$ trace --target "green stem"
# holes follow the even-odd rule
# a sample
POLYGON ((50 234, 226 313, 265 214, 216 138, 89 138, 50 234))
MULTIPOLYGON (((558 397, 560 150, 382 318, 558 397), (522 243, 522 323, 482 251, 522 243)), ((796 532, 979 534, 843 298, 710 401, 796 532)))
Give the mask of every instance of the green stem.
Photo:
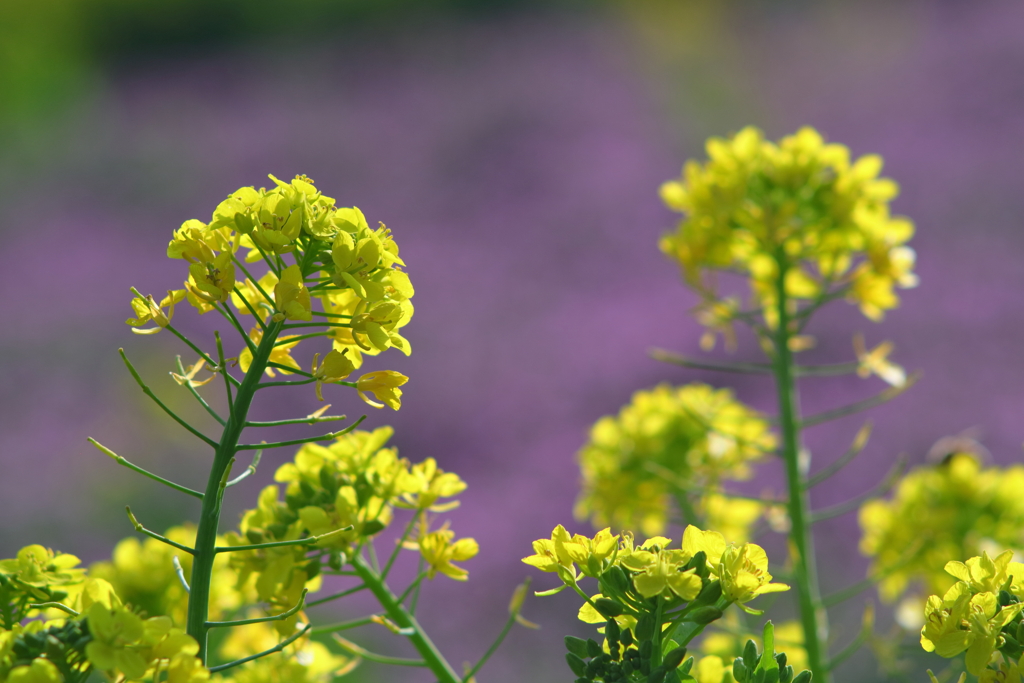
POLYGON ((398 602, 397 598, 363 557, 360 553, 355 553, 351 561, 353 567, 384 609, 391 620, 402 629, 412 629, 408 638, 429 668, 438 679, 438 683, 460 683, 461 678, 444 658, 412 615, 398 602))
POLYGON ((254 354, 250 368, 239 385, 231 407, 231 413, 216 449, 203 501, 195 543, 186 626, 187 633, 199 643, 198 655, 205 664, 207 660, 207 641, 210 588, 214 561, 216 557, 216 539, 221 511, 221 493, 222 482, 238 448, 238 443, 246 422, 247 414, 282 325, 274 322, 268 328, 254 354))
POLYGON ((800 413, 792 353, 789 348, 791 319, 785 287, 785 279, 789 263, 781 249, 775 258, 778 268, 776 283, 777 328, 774 333, 774 354, 773 371, 777 388, 780 427, 782 432, 782 452, 789 493, 788 509, 791 522, 790 538, 793 550, 793 573, 798 594, 801 620, 810 669, 815 683, 829 683, 831 677, 826 664, 825 645, 828 631, 827 615, 821 599, 809 518, 809 496, 806 486, 806 464, 800 463, 800 413))

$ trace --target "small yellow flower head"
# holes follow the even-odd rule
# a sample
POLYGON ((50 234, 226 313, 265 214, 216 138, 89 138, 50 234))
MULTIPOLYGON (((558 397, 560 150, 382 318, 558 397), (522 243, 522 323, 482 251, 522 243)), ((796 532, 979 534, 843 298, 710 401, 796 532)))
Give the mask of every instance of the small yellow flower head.
POLYGON ((213 261, 215 254, 206 240, 206 230, 207 226, 200 221, 192 219, 182 224, 181 228, 175 232, 172 241, 168 244, 167 254, 169 258, 183 259, 191 263, 204 263, 213 261))
POLYGON ((584 563, 588 555, 585 546, 572 540, 568 532, 562 525, 557 525, 553 531, 550 539, 541 539, 533 542, 534 555, 525 558, 521 561, 545 572, 558 572, 560 567, 574 573, 574 562, 584 563))
POLYGON ((858 361, 857 375, 862 378, 866 378, 873 374, 879 377, 892 386, 901 387, 906 384, 906 373, 902 367, 888 360, 888 356, 894 348, 892 342, 884 342, 871 351, 866 350, 863 334, 859 334, 854 337, 853 345, 858 361))
POLYGON ((168 296, 163 298, 158 305, 151 295, 143 296, 137 293, 130 303, 137 317, 126 320, 126 324, 131 325, 135 334, 154 334, 169 325, 174 313, 174 305, 185 298, 185 290, 168 290, 168 296), (157 327, 144 329, 136 329, 152 321, 157 327), (167 313, 163 312, 166 307, 167 313))
POLYGON ((464 581, 468 578, 468 571, 451 563, 455 561, 464 561, 470 559, 478 554, 479 546, 473 538, 464 538, 452 543, 454 532, 445 528, 423 535, 419 541, 420 553, 427 565, 427 576, 431 579, 435 577, 437 573, 441 573, 455 580, 464 581))
POLYGON ((673 593, 684 600, 691 600, 699 594, 703 583, 693 568, 682 571, 691 556, 683 551, 667 549, 659 545, 655 545, 652 551, 642 550, 636 551, 621 561, 622 566, 634 572, 633 583, 637 591, 645 597, 653 597, 657 595, 669 596, 673 593))
POLYGON ((190 280, 186 283, 186 287, 193 296, 209 304, 227 302, 235 285, 235 269, 231 253, 225 252, 220 254, 210 261, 192 263, 189 267, 190 280))
POLYGON ((100 671, 120 671, 129 679, 142 678, 149 664, 136 649, 129 646, 135 645, 143 636, 145 632, 143 620, 125 607, 110 609, 96 602, 88 611, 88 620, 92 641, 87 644, 85 650, 88 661, 100 671))
MULTIPOLYGON (((875 321, 899 302, 892 288, 915 286, 914 251, 904 245, 914 232, 908 219, 890 216, 889 203, 899 192, 893 180, 880 177, 882 158, 870 154, 852 162, 846 146, 826 143, 813 128, 804 128, 776 143, 765 140, 761 131, 749 126, 729 139, 713 138, 707 142, 708 162, 687 161, 680 178, 663 184, 660 195, 668 207, 684 215, 676 231, 661 238, 660 249, 681 265, 686 282, 711 302, 719 300, 711 270, 730 269, 747 275, 756 305, 772 308, 781 258, 787 271, 784 285, 789 297, 810 299, 838 287, 846 287, 847 298, 875 321)), ((765 315, 770 326, 775 324, 772 315, 765 315)), ((717 323, 708 329, 723 331, 717 323)))
POLYGON ((275 285, 274 292, 276 307, 283 319, 307 321, 312 319, 310 294, 304 283, 302 274, 298 265, 291 265, 282 272, 280 281, 275 285))
POLYGON ((28 664, 20 665, 11 669, 6 679, 7 683, 64 683, 65 679, 56 666, 47 659, 38 656, 28 664))
POLYGON ((577 518, 588 517, 596 527, 608 525, 620 528, 638 527, 649 536, 662 532, 667 524, 674 490, 711 489, 725 479, 743 480, 751 476, 751 466, 774 447, 775 441, 766 421, 759 413, 735 400, 730 390, 717 390, 705 384, 693 383, 682 387, 671 387, 666 384, 634 394, 630 403, 616 416, 604 416, 591 429, 590 438, 578 454, 583 480, 583 489, 576 506, 577 518))
POLYGON ((789 585, 771 583, 772 576, 768 571, 768 559, 764 550, 758 545, 751 543, 745 543, 738 545, 728 544, 720 533, 713 531, 703 531, 690 524, 684 532, 683 543, 683 550, 690 556, 702 551, 706 554, 708 565, 714 575, 721 580, 723 595, 746 611, 750 611, 743 604, 762 594, 785 591, 790 589, 789 585))
POLYGON ((439 498, 447 498, 457 495, 466 489, 466 484, 457 474, 441 470, 433 458, 428 458, 422 462, 411 467, 410 474, 414 482, 410 485, 411 490, 403 495, 404 504, 418 510, 430 510, 434 512, 441 512, 453 509, 458 506, 458 500, 442 504, 435 504, 439 498))
POLYGON ((32 545, 22 548, 14 559, 0 560, 0 571, 16 578, 19 583, 38 588, 45 588, 51 586, 66 586, 80 584, 84 579, 85 569, 77 567, 80 561, 76 556, 57 552, 39 545, 32 545))
MULTIPOLYGON (((860 509, 861 551, 872 558, 872 574, 884 577, 879 584, 880 595, 887 603, 900 598, 912 583, 922 582, 927 593, 943 594, 958 580, 970 574, 972 583, 981 580, 973 574, 980 567, 984 550, 998 569, 1005 550, 1022 551, 1020 530, 1024 525, 1024 466, 983 468, 975 456, 968 453, 954 453, 937 464, 923 466, 910 471, 900 482, 890 500, 875 500, 864 504, 860 509), (948 574, 950 558, 978 557, 976 568, 968 561, 966 574, 948 574)), ((1014 575, 1014 589, 1024 598, 1024 573, 1008 567, 1007 572, 1014 575)))
POLYGON ((377 408, 382 408, 386 405, 396 411, 401 408, 401 399, 402 391, 398 388, 406 383, 409 378, 395 371, 385 370, 371 372, 363 375, 356 381, 358 394, 367 404, 377 408), (372 393, 383 403, 379 403, 368 398, 365 393, 372 393))
POLYGON ((929 597, 925 609, 925 624, 921 632, 921 646, 926 650, 947 658, 955 657, 966 650, 967 654, 965 661, 967 670, 976 676, 980 675, 988 664, 1000 640, 1000 630, 1007 624, 1024 608, 1024 603, 1017 603, 1000 608, 995 594, 988 592, 973 594, 967 582, 956 582, 941 599, 935 595, 929 597))
POLYGON ((324 358, 323 363, 319 363, 319 354, 314 355, 311 373, 316 380, 316 393, 318 400, 324 401, 321 388, 324 382, 338 382, 346 378, 355 370, 355 366, 347 356, 347 352, 332 350, 324 358))

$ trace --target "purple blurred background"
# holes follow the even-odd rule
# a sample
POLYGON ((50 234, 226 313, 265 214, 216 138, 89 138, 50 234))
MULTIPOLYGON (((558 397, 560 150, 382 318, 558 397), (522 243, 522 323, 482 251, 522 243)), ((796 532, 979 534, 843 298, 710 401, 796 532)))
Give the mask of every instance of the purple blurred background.
MULTIPOLYGON (((116 356, 121 345, 171 406, 201 418, 166 374, 180 348, 170 334, 136 338, 128 329, 130 285, 154 294, 179 285, 186 269, 163 256, 171 231, 187 218, 207 219, 217 202, 239 186, 268 184, 267 175, 309 174, 324 192, 393 228, 417 290, 410 359, 391 352, 367 364, 411 376, 400 413, 372 411, 366 425, 393 424, 400 452, 415 461, 431 456, 470 483, 452 527, 482 544, 465 586, 440 578, 425 591, 423 621, 454 663, 477 658, 501 626, 512 587, 531 571, 518 561, 559 522, 588 534, 570 515, 579 479, 574 457, 591 423, 657 382, 701 380, 732 387, 755 407, 772 407, 768 380, 715 376, 657 364, 645 355, 654 346, 698 355, 699 330, 686 313, 695 302, 655 244, 675 220, 657 199, 657 187, 702 150, 703 139, 755 124, 775 139, 809 123, 858 154, 879 152, 903 190, 894 210, 915 220, 920 288, 903 292, 903 305, 878 326, 839 302, 811 326, 820 344, 807 360, 846 361, 854 332, 864 330, 870 344, 893 339, 898 363, 925 373, 916 389, 870 414, 877 430, 856 465, 814 492, 816 506, 832 505, 873 486, 901 452, 919 464, 936 438, 974 427, 1001 465, 1021 459, 1024 239, 1022 235, 1024 159, 1024 6, 1016 2, 782 2, 633 0, 591 5, 472 4, 334 16, 324 31, 298 27, 221 40, 159 34, 158 49, 144 50, 146 33, 122 33, 138 43, 119 51, 74 10, 64 22, 26 11, 6 29, 9 49, 1 59, 0 231, 7 265, 0 273, 0 387, 0 546, 4 558, 35 541, 97 561, 131 531, 122 510, 129 503, 147 526, 159 529, 196 516, 195 506, 114 465, 84 441, 90 435, 132 460, 193 486, 202 485, 207 454, 143 398, 116 356), (36 30, 34 43, 12 41, 12 26, 36 30)), ((524 614, 544 629, 516 630, 479 679, 492 682, 569 680, 560 638, 585 633, 571 595, 527 601, 524 614)), ((864 577, 855 514, 822 523, 816 531, 826 593, 864 577)), ((881 381, 810 379, 801 394, 807 413, 837 406, 881 390, 881 381)), ((807 435, 818 464, 844 451, 861 420, 850 418, 807 435)), ((225 520, 230 526, 289 453, 268 454, 255 480, 233 490, 225 520)), ((316 407, 311 390, 270 399, 258 409, 263 415, 300 416, 316 407)), ((855 634, 863 599, 834 610, 837 648, 855 634)), ((841 667, 841 680, 878 676, 869 654, 841 667)), ((328 399, 350 415, 363 412, 355 394, 337 388, 328 399)), ((182 306, 179 320, 207 338, 213 323, 182 306)), ((367 668, 363 676, 429 681, 429 675, 367 668)), ((779 487, 774 464, 754 488, 779 487)), ((753 360, 758 351, 748 342, 735 357, 753 360)), ((536 576, 535 589, 555 585, 551 576, 536 576)), ((781 558, 778 536, 764 541, 781 558)))

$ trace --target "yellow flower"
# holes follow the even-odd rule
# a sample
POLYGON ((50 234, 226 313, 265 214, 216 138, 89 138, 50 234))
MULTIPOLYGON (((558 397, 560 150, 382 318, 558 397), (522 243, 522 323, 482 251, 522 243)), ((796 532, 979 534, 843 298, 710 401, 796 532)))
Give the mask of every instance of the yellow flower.
POLYGON ((186 283, 186 287, 193 296, 210 304, 217 302, 227 302, 235 285, 235 269, 231 253, 225 251, 209 261, 192 263, 189 267, 190 281, 186 283))
POLYGON ((464 538, 452 543, 454 532, 445 528, 434 532, 430 532, 420 538, 419 547, 421 555, 428 566, 427 575, 431 580, 439 572, 455 580, 464 581, 468 578, 468 571, 451 563, 455 561, 464 561, 476 556, 480 548, 473 538, 464 538))
POLYGON ((310 295, 305 285, 301 271, 298 265, 292 265, 282 271, 281 278, 274 288, 274 292, 276 307, 279 313, 274 316, 274 320, 281 319, 310 321, 312 317, 310 295))
POLYGON ((151 295, 143 296, 137 292, 130 303, 137 317, 126 320, 126 324, 133 326, 132 332, 138 334, 155 334, 168 325, 173 317, 175 304, 185 298, 185 290, 168 290, 168 296, 163 298, 158 305, 151 295), (143 329, 134 329, 146 324, 151 321, 158 327, 143 329), (164 313, 164 308, 169 309, 164 313))
POLYGON ((314 355, 312 366, 312 374, 316 380, 316 394, 318 399, 323 401, 321 385, 326 382, 339 382, 353 372, 355 368, 353 362, 347 358, 346 352, 339 352, 332 349, 325 357, 323 363, 319 363, 319 354, 314 355))
POLYGON ((357 381, 357 389, 360 397, 371 406, 378 408, 383 408, 385 404, 396 411, 401 407, 401 398, 402 392, 398 387, 405 384, 409 378, 395 371, 385 370, 376 371, 362 375, 357 381), (382 403, 375 402, 366 396, 367 392, 373 393, 382 403))
POLYGON ((691 556, 701 551, 706 553, 708 565, 712 572, 721 582, 723 594, 729 600, 736 603, 745 611, 753 612, 743 604, 762 594, 786 591, 790 589, 789 585, 775 583, 771 583, 772 576, 768 571, 768 558, 762 547, 752 543, 744 543, 739 545, 727 544, 720 533, 712 531, 703 531, 689 524, 684 532, 683 549, 691 556))
POLYGON ((892 386, 901 387, 906 384, 906 373, 902 367, 891 362, 887 358, 893 349, 893 344, 889 342, 884 342, 870 351, 866 349, 863 335, 859 334, 854 337, 853 343, 858 362, 857 375, 862 378, 867 378, 872 374, 876 375, 892 386))

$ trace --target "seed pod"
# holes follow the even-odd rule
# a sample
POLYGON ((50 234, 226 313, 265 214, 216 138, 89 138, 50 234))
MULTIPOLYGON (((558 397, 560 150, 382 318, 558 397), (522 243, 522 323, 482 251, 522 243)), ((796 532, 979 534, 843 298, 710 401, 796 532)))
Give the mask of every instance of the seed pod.
POLYGON ((564 641, 567 650, 571 653, 581 658, 589 656, 587 652, 587 643, 585 640, 571 636, 565 636, 564 641))
POLYGON ((578 656, 570 652, 566 654, 566 660, 569 667, 572 671, 575 674, 579 677, 585 677, 587 667, 583 660, 578 656))
POLYGON ((624 611, 624 607, 618 602, 609 598, 599 598, 594 601, 594 606, 600 614, 606 618, 610 618, 622 615, 624 611))
POLYGON ((664 657, 663 662, 664 667, 668 670, 673 670, 679 667, 685 657, 687 651, 685 647, 677 647, 671 651, 664 657))

